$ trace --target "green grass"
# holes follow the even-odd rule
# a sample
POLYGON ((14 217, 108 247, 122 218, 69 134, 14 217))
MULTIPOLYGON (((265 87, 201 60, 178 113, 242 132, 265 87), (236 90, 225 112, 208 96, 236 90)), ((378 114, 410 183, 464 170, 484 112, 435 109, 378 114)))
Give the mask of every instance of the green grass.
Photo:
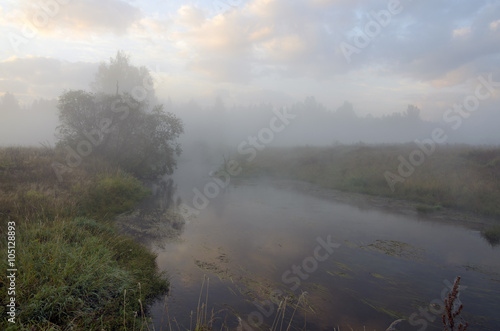
POLYGON ((113 175, 101 175, 97 176, 96 181, 86 188, 78 187, 74 189, 85 198, 81 201, 81 206, 85 214, 97 216, 105 219, 108 215, 114 215, 132 209, 136 203, 149 194, 149 190, 145 189, 137 179, 125 173, 119 172, 113 175))
POLYGON ((444 208, 440 205, 434 205, 434 206, 422 204, 418 204, 416 207, 416 210, 418 213, 427 214, 437 211, 441 210, 444 208))
MULTIPOLYGON (((51 167, 52 162, 58 157, 57 151, 47 149, 25 148, 0 148, 0 236, 7 238, 7 222, 16 222, 16 267, 18 271, 16 281, 17 329, 132 329, 146 322, 147 306, 157 296, 168 291, 168 282, 165 276, 158 272, 154 254, 133 240, 116 233, 112 220, 116 214, 130 209, 149 193, 139 181, 130 175, 110 166, 103 160, 90 158, 83 164, 64 175, 64 182, 59 182, 51 167)), ((6 320, 7 288, 7 279, 3 276, 0 280, 0 328, 12 327, 6 320)), ((6 239, 0 242, 0 258, 3 269, 7 270, 6 239)))
POLYGON ((349 191, 413 201, 419 204, 418 211, 426 213, 445 208, 451 208, 483 215, 500 216, 500 148, 468 146, 464 145, 448 145, 438 146, 433 154, 426 157, 425 161, 403 182, 396 183, 392 192, 384 175, 387 170, 398 175, 399 156, 406 158, 418 147, 414 144, 401 144, 399 145, 360 145, 321 147, 268 148, 259 152, 253 162, 247 162, 241 157, 237 159, 243 169, 241 176, 245 177, 260 176, 269 176, 306 181, 327 188, 349 191))

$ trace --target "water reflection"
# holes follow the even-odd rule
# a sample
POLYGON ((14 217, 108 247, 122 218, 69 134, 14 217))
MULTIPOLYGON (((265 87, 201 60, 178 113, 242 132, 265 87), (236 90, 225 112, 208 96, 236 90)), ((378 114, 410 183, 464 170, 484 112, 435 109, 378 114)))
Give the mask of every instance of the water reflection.
MULTIPOLYGON (((163 249, 159 249, 157 261, 161 269, 168 271, 171 282, 171 295, 167 301, 170 320, 174 319, 181 329, 188 328, 196 313, 202 280, 208 274, 210 281, 208 305, 218 313, 218 326, 224 325, 234 328, 238 326, 238 318, 247 323, 257 316, 262 316, 264 324, 271 325, 277 316, 278 305, 268 305, 277 289, 290 304, 284 316, 285 323, 292 319, 292 326, 300 330, 307 321, 307 330, 322 330, 335 328, 360 330, 367 329, 385 330, 393 321, 402 317, 407 319, 415 313, 413 326, 406 323, 407 330, 419 330, 422 325, 415 325, 418 321, 428 323, 429 329, 440 328, 440 316, 433 316, 429 321, 423 313, 440 296, 446 281, 452 282, 457 275, 462 275, 462 284, 468 288, 461 294, 466 319, 474 330, 491 330, 500 324, 500 319, 496 313, 500 307, 500 249, 491 247, 481 236, 479 231, 447 222, 440 222, 420 216, 401 207, 389 209, 379 200, 317 190, 297 189, 284 182, 276 182, 233 181, 227 190, 219 194, 197 217, 186 224, 178 242, 166 242, 163 249), (320 262, 314 271, 300 275, 298 269, 307 258, 314 255, 318 237, 325 238, 329 235, 341 245, 327 260, 320 262), (295 311, 293 305, 304 292, 308 302, 295 311), (291 276, 300 278, 300 286, 295 287, 291 276)), ((176 175, 188 177, 175 179, 184 186, 176 192, 188 203, 192 200, 193 188, 202 188, 210 178, 206 175, 196 180, 191 169, 186 165, 176 175)), ((152 308, 156 328, 166 327, 166 310, 162 301, 152 308)))
POLYGON ((177 187, 172 178, 165 177, 157 181, 146 183, 153 194, 144 200, 138 207, 131 211, 118 216, 116 222, 118 228, 121 232, 132 236, 136 240, 153 248, 159 248, 164 247, 165 243, 177 239, 181 234, 184 229, 184 221, 180 216, 175 213, 175 206, 181 202, 175 195, 177 187))

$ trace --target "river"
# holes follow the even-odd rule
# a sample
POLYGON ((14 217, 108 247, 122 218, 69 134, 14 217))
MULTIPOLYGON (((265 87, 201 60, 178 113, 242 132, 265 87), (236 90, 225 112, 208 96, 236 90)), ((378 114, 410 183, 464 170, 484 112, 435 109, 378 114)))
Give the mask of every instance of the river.
MULTIPOLYGON (((475 228, 445 219, 439 220, 422 216, 408 210, 386 206, 377 199, 328 191, 292 181, 272 180, 232 180, 230 185, 220 191, 196 217, 190 217, 177 235, 171 236, 152 246, 158 255, 157 264, 170 276, 171 288, 168 297, 160 299, 150 308, 156 331, 162 329, 185 330, 193 327, 199 310, 207 303, 207 318, 213 315, 214 330, 224 325, 232 329, 268 329, 276 319, 285 330, 289 324, 294 329, 325 330, 385 330, 396 319, 405 318, 399 325, 401 330, 442 330, 441 314, 443 310, 442 296, 448 292, 456 276, 461 276, 460 302, 464 305, 462 316, 470 325, 469 330, 500 330, 500 248, 489 244, 475 228)), ((207 167, 188 162, 181 163, 173 178, 174 188, 171 193, 177 201, 192 206, 193 189, 203 190, 212 179, 207 167)))

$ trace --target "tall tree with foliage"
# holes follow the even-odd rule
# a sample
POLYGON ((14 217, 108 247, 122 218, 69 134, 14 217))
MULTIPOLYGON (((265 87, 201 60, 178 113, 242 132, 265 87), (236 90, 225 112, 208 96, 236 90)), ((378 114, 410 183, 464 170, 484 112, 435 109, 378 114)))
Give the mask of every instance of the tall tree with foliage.
POLYGON ((151 105, 157 102, 153 85, 154 81, 149 70, 144 66, 137 67, 132 65, 130 61, 130 57, 124 51, 118 51, 114 58, 110 58, 109 62, 102 62, 99 66, 98 71, 95 76, 94 80, 90 85, 92 91, 94 92, 110 94, 127 93, 131 95, 137 100, 142 102, 146 102, 151 105))
MULTIPOLYGON (((181 149, 177 139, 183 132, 183 122, 173 114, 165 111, 163 105, 152 105, 143 99, 134 98, 133 94, 128 92, 109 93, 103 84, 117 77, 129 77, 127 72, 142 72, 128 63, 120 68, 126 72, 116 71, 108 72, 100 70, 96 76, 96 82, 105 90, 91 92, 80 90, 76 91, 72 90, 65 92, 60 96, 58 106, 60 123, 58 130, 59 145, 65 147, 68 153, 72 153, 73 158, 83 158, 92 153, 100 154, 115 164, 142 177, 153 177, 165 174, 171 174, 176 166, 175 156, 180 155, 181 149)), ((119 51, 115 62, 111 61, 110 67, 124 59, 119 51)), ((149 72, 145 71, 143 77, 150 77, 149 72)), ((137 81, 137 76, 132 76, 132 80, 137 81)), ((133 84, 125 79, 128 86, 133 84)))

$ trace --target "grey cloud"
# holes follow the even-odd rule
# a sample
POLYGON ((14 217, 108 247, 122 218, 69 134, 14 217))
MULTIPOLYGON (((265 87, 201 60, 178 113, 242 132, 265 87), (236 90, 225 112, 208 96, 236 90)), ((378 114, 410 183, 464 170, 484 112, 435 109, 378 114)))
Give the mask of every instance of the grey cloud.
POLYGON ((335 24, 336 18, 343 16, 337 12, 326 15, 322 7, 315 8, 300 2, 276 1, 271 2, 254 1, 246 7, 232 11, 214 19, 200 14, 194 10, 182 9, 179 21, 187 30, 174 36, 178 40, 187 43, 194 59, 190 62, 189 67, 207 75, 213 79, 221 81, 245 81, 256 76, 272 74, 291 76, 321 77, 344 71, 344 58, 335 50, 341 36, 330 30, 330 24, 335 24))
POLYGON ((196 17, 195 24, 185 24, 188 31, 178 36, 198 54, 189 67, 204 73, 217 80, 230 81, 248 80, 255 76, 272 75, 287 77, 307 77, 317 79, 327 79, 337 75, 372 67, 383 67, 392 74, 404 74, 417 80, 432 80, 442 78, 452 71, 481 61, 484 56, 499 55, 500 31, 492 31, 489 25, 500 13, 500 4, 486 1, 458 1, 444 0, 429 2, 413 2, 401 0, 403 12, 392 17, 391 23, 380 32, 365 49, 354 55, 352 63, 347 63, 339 47, 342 42, 350 42, 349 38, 356 29, 363 29, 366 23, 373 19, 371 13, 387 9, 387 1, 348 2, 344 1, 321 1, 301 2, 278 0, 270 2, 255 0, 247 6, 218 17, 216 22, 210 17, 201 15, 198 11, 188 18, 196 17), (249 37, 261 27, 270 27, 271 31, 261 38, 255 39, 249 37), (471 34, 462 38, 454 37, 454 30, 471 27, 471 34), (207 43, 206 35, 214 35, 215 28, 222 43, 207 43), (222 68, 224 62, 228 63, 228 69, 222 68), (295 48, 291 47, 292 41, 296 42, 295 48))
POLYGON ((500 51, 500 30, 492 31, 489 24, 500 17, 500 3, 494 3, 486 1, 443 1, 402 3, 406 6, 401 14, 394 16, 389 26, 383 28, 380 34, 373 39, 371 45, 362 51, 357 60, 356 67, 360 67, 372 65, 384 65, 396 74, 404 74, 418 80, 426 81, 442 78, 447 74, 464 66, 474 67, 479 66, 484 57, 491 56, 499 57, 500 51), (462 36, 453 35, 459 29, 470 29, 470 33, 466 33, 462 36))

